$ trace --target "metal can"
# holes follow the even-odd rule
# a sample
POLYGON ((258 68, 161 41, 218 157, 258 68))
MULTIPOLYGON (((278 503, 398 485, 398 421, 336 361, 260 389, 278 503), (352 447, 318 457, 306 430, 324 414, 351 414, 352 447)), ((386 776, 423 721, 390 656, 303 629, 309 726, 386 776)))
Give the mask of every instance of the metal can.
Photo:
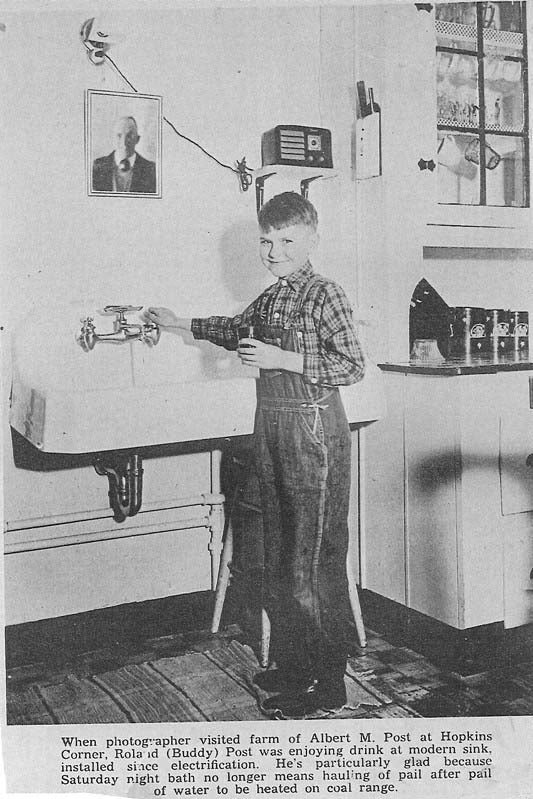
POLYGON ((510 328, 509 333, 512 339, 512 344, 513 352, 526 359, 529 354, 529 315, 527 311, 510 311, 510 328))
POLYGON ((487 313, 485 308, 464 306, 458 306, 451 309, 450 324, 449 355, 453 357, 464 357, 468 358, 476 355, 480 355, 486 350, 486 319, 487 313))
POLYGON ((497 358, 501 357, 510 351, 512 342, 510 334, 510 311, 502 309, 491 309, 487 311, 487 332, 490 344, 490 351, 493 357, 497 358))

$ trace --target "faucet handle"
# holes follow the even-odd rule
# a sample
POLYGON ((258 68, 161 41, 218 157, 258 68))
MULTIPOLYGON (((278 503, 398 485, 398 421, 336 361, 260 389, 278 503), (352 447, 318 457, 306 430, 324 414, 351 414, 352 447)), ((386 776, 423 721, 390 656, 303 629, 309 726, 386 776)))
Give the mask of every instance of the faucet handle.
POLYGON ((142 310, 143 306, 121 305, 106 305, 103 310, 105 314, 123 314, 129 312, 138 311, 142 310))
POLYGON ((114 326, 115 332, 129 324, 126 318, 126 313, 141 310, 143 306, 121 305, 109 305, 104 307, 103 312, 108 315, 115 315, 114 326))
POLYGON ((82 320, 82 326, 80 332, 77 337, 77 341, 85 352, 93 349, 96 342, 96 335, 93 317, 89 316, 82 320))
POLYGON ((142 341, 150 346, 155 346, 159 342, 161 335, 161 329, 156 323, 146 322, 143 326, 141 336, 142 341))

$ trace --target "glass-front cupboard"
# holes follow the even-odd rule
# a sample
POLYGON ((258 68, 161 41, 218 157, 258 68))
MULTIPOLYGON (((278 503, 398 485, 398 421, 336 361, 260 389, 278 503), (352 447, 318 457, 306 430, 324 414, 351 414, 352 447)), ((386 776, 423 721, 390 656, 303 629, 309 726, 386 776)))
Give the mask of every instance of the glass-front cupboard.
POLYGON ((529 149, 526 4, 521 2, 460 2, 456 3, 438 3, 435 8, 437 119, 438 141, 437 199, 439 204, 450 204, 523 208, 529 206, 529 149))

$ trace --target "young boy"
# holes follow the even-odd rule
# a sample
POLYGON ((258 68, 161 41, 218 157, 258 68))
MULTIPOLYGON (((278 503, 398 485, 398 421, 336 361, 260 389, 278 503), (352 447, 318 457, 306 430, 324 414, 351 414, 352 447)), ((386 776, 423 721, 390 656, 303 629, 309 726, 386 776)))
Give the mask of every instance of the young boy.
POLYGON ((347 632, 351 616, 346 569, 350 475, 350 431, 337 386, 354 383, 364 376, 364 357, 353 327, 351 308, 342 289, 331 280, 314 273, 308 258, 318 242, 316 209, 298 193, 288 192, 273 197, 259 212, 260 258, 277 280, 238 316, 182 319, 166 308, 149 308, 147 318, 164 328, 176 327, 192 331, 194 338, 203 339, 237 352, 243 364, 260 369, 257 385, 257 408, 254 432, 256 464, 260 484, 264 535, 264 603, 271 622, 271 656, 278 667, 256 674, 254 680, 259 687, 276 694, 262 703, 263 712, 285 718, 301 718, 320 709, 336 710, 346 702, 344 676, 348 649, 347 632), (253 336, 239 340, 239 328, 253 325, 253 336))

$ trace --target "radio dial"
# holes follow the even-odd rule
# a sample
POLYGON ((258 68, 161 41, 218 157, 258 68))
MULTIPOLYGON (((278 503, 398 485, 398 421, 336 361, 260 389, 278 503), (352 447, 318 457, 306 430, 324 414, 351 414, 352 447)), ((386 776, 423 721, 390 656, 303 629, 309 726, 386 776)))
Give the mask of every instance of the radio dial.
POLYGON ((314 160, 314 156, 310 154, 309 153, 306 160, 310 162, 313 162, 314 160))

